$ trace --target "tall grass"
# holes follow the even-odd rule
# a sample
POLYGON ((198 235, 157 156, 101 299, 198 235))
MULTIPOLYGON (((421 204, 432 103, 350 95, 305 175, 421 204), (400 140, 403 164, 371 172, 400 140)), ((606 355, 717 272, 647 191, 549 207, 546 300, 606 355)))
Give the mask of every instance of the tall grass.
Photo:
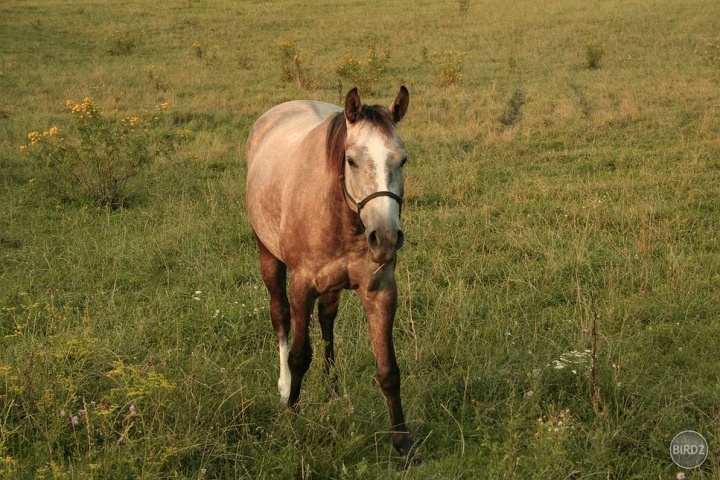
MULTIPOLYGON (((2 478, 673 478, 679 470, 668 455, 668 443, 680 430, 695 429, 707 438, 711 456, 687 477, 715 478, 718 467, 718 335, 720 157, 717 65, 697 53, 718 35, 720 6, 706 2, 483 2, 390 2, 379 8, 328 2, 174 2, 159 10, 148 1, 76 3, 32 0, 0 7, 0 467, 2 478), (296 97, 338 101, 336 66, 349 53, 375 40, 389 55, 365 102, 389 103, 399 84, 407 84, 413 100, 400 130, 409 151, 403 224, 407 239, 397 270, 400 294, 395 336, 403 378, 403 398, 410 429, 426 462, 404 471, 389 441, 386 409, 376 382, 374 362, 359 300, 345 294, 336 330, 339 395, 330 396, 320 367, 308 372, 297 416, 284 411, 276 392, 277 353, 252 234, 244 212, 244 140, 255 118, 273 105, 296 97), (133 200, 115 209, 80 203, 56 187, 57 172, 19 151, 31 131, 46 131, 64 117, 65 100, 92 97, 102 111, 123 117, 167 102, 168 128, 193 133, 171 158, 154 161, 133 185, 133 200), (284 82, 277 45, 285 40, 314 55, 303 73, 313 83, 284 82), (442 68, 427 52, 463 52, 462 82, 444 82, 442 68), (587 68, 588 42, 604 47, 600 68, 587 68)), ((322 351, 318 327, 313 324, 314 351, 322 351)))

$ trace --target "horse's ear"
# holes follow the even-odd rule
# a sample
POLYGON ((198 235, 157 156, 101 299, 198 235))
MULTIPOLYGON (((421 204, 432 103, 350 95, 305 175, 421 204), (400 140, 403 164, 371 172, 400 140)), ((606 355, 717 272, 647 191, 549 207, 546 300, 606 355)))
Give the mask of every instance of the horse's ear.
POLYGON ((409 103, 409 93, 406 87, 404 85, 400 87, 400 90, 390 109, 393 117, 393 121, 396 123, 400 122, 406 113, 409 103))
POLYGON ((358 92, 357 88, 352 88, 348 93, 346 97, 345 104, 345 109, 344 113, 346 118, 349 123, 354 123, 361 111, 362 106, 360 98, 358 92))

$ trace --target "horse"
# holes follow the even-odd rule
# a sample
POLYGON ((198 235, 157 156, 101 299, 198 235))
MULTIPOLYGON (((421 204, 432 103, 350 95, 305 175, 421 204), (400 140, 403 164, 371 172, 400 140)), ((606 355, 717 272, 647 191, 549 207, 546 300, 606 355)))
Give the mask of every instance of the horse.
POLYGON ((258 245, 262 278, 270 296, 270 316, 279 344, 280 369, 278 388, 289 409, 296 410, 303 377, 312 362, 312 351, 309 336, 309 323, 315 302, 324 345, 324 372, 330 373, 334 365, 333 331, 342 290, 354 290, 364 307, 376 365, 378 382, 389 410, 393 446, 407 460, 416 460, 412 441, 405 423, 400 394, 400 376, 392 336, 397 300, 395 272, 396 255, 404 240, 400 219, 403 196, 403 171, 408 155, 395 128, 405 115, 409 104, 409 92, 403 85, 390 107, 362 104, 356 87, 347 92, 344 108, 326 102, 299 100, 282 103, 265 112, 254 124, 249 134, 246 147, 247 172, 246 197, 248 216, 258 245), (293 344, 288 348, 289 332, 293 344))

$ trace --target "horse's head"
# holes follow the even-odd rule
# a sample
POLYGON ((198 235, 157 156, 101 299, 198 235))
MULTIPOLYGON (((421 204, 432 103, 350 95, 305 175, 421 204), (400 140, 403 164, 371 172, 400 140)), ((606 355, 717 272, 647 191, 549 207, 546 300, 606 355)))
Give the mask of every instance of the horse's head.
POLYGON ((403 168, 407 160, 407 155, 402 141, 397 134, 396 125, 406 113, 409 101, 409 91, 403 86, 389 109, 378 106, 370 106, 362 105, 356 87, 346 95, 344 115, 346 124, 345 155, 343 162, 341 179, 346 199, 354 204, 364 226, 372 260, 377 263, 384 264, 394 260, 396 251, 403 245, 403 233, 400 227, 400 218, 403 190, 403 168))

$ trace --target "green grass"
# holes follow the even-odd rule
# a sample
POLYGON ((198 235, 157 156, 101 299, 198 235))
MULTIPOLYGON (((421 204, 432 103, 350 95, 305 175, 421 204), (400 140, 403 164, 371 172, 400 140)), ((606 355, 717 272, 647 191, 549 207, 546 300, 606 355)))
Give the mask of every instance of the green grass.
MULTIPOLYGON (((700 431, 711 445, 708 460, 686 478, 718 478, 720 291, 720 106, 720 69, 699 54, 720 30, 720 4, 707 1, 516 2, 394 1, 386 2, 176 1, 159 8, 151 1, 81 3, 26 0, 0 6, 0 478, 673 478, 678 470, 667 453, 671 438, 685 428, 700 431), (409 151, 403 224, 407 240, 397 270, 400 298, 395 335, 403 377, 403 399, 409 426, 425 463, 403 471, 389 440, 387 412, 375 380, 374 363, 359 301, 345 294, 336 331, 340 396, 329 396, 317 357, 306 378, 298 416, 283 411, 277 392, 277 354, 254 242, 244 209, 244 141, 254 120, 272 105, 297 97, 337 102, 352 85, 339 85, 333 70, 346 55, 365 56, 369 42, 389 53, 388 65, 362 99, 389 104, 401 83, 411 90, 410 110, 400 129, 409 151), (66 124, 65 102, 90 96, 107 114, 132 115, 168 101, 169 128, 193 132, 170 160, 157 160, 131 185, 127 204, 114 210, 87 204, 57 186, 58 173, 20 150, 30 132, 66 124), (307 89, 283 80, 279 41, 292 41, 301 54, 307 89), (466 52, 458 80, 447 86, 437 52, 466 52), (603 52, 597 68, 588 68, 588 44, 603 52), (596 344, 596 375, 585 351, 596 344)), ((321 352, 319 327, 312 325, 315 352, 321 352)))

